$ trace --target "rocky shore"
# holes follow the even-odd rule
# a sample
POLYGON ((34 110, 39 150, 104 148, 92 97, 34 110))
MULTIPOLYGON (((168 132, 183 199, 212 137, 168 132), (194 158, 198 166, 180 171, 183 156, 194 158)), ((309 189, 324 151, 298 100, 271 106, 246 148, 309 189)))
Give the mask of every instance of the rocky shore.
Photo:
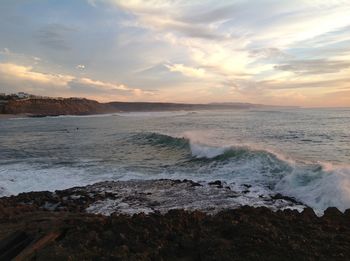
POLYGON ((54 192, 39 192, 23 193, 16 196, 0 198, 0 260, 9 260, 15 257, 19 260, 241 260, 346 260, 350 255, 350 211, 341 212, 334 208, 327 209, 323 216, 317 216, 312 209, 304 206, 291 198, 275 195, 268 200, 275 201, 271 206, 279 202, 279 210, 272 208, 243 206, 239 204, 241 192, 231 190, 219 181, 203 184, 185 180, 159 180, 155 181, 134 181, 106 182, 54 192))
POLYGON ((256 104, 242 103, 207 104, 195 104, 173 103, 151 102, 114 102, 102 103, 97 101, 84 98, 62 98, 33 96, 29 98, 21 98, 9 96, 4 96, 2 99, 0 95, 0 115, 25 115, 31 117, 40 117, 66 115, 84 115, 101 114, 121 112, 139 112, 162 111, 174 111, 211 110, 226 110, 264 108, 270 108, 270 106, 256 104))

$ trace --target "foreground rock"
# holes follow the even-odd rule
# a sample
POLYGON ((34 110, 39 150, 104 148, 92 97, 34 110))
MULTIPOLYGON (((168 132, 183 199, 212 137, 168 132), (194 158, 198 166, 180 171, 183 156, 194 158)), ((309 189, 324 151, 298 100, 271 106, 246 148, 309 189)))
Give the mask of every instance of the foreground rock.
POLYGON ((254 207, 266 206, 273 210, 286 209, 296 209, 301 211, 305 206, 293 199, 279 195, 263 196, 259 196, 246 185, 233 189, 225 183, 220 181, 216 181, 208 183, 198 183, 188 180, 164 180, 149 180, 113 181, 102 182, 84 187, 80 187, 54 192, 40 192, 22 193, 17 196, 2 199, 3 204, 10 206, 15 204, 30 205, 39 209, 43 209, 53 211, 76 211, 107 215, 114 213, 125 214, 149 213, 156 212, 165 213, 173 209, 181 209, 193 211, 198 210, 213 214, 226 209, 234 209, 242 206, 248 203, 254 207))
POLYGON ((266 208, 243 207, 239 209, 221 212, 215 215, 207 215, 202 212, 188 212, 181 210, 173 210, 163 215, 153 213, 149 215, 141 214, 130 216, 119 215, 103 216, 73 212, 55 212, 30 209, 26 206, 15 210, 1 207, 0 216, 0 260, 17 256, 18 260, 178 260, 346 260, 350 255, 350 213, 343 214, 330 210, 322 218, 318 217, 309 209, 301 213, 292 210, 273 212, 266 208), (6 247, 1 249, 1 245, 6 247))
POLYGON ((327 209, 322 217, 316 216, 312 209, 306 208, 301 212, 287 208, 299 205, 291 199, 276 194, 275 198, 284 204, 285 210, 272 211, 265 207, 251 207, 235 205, 241 194, 233 191, 218 181, 207 184, 200 184, 190 181, 159 180, 155 181, 102 182, 94 185, 55 192, 34 192, 6 198, 0 198, 0 260, 9 260, 16 257, 16 260, 236 260, 347 260, 350 255, 350 210, 343 213, 334 208, 327 209), (104 213, 109 215, 98 215, 86 212, 104 213), (143 210, 149 214, 139 213, 143 210), (180 209, 180 206, 191 211, 180 209))

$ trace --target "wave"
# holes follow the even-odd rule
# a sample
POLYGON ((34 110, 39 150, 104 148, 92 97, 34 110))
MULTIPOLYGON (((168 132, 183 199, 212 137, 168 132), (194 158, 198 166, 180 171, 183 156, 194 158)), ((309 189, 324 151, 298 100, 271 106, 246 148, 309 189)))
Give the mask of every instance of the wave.
POLYGON ((142 136, 146 141, 155 146, 167 147, 168 149, 187 150, 191 156, 187 161, 209 162, 207 171, 213 179, 222 179, 228 182, 243 184, 249 184, 256 187, 263 187, 270 190, 270 193, 280 193, 286 196, 292 197, 312 208, 320 215, 327 207, 336 207, 342 211, 350 208, 350 166, 336 166, 330 163, 314 162, 306 162, 296 161, 276 152, 269 150, 258 149, 250 146, 216 146, 208 145, 191 138, 182 136, 174 136, 156 133, 149 133, 142 136))
POLYGON ((31 191, 65 189, 74 186, 80 186, 107 180, 155 179, 167 178, 172 179, 190 179, 198 182, 202 181, 207 182, 217 180, 223 181, 233 190, 244 194, 244 200, 242 204, 254 205, 259 198, 268 198, 278 193, 293 198, 314 209, 317 214, 322 214, 327 207, 337 207, 340 211, 350 208, 350 166, 336 166, 329 163, 296 161, 276 152, 251 146, 224 146, 214 145, 204 139, 186 134, 175 136, 157 133, 139 133, 132 136, 128 142, 132 141, 141 147, 143 152, 151 154, 159 149, 159 155, 166 157, 177 157, 181 160, 169 161, 169 165, 162 161, 156 169, 149 173, 145 170, 145 162, 140 168, 133 168, 129 166, 109 165, 91 164, 87 162, 82 162, 78 166, 41 164, 14 162, 0 165, 0 196, 16 194, 22 192, 31 191), (246 192, 248 186, 250 192, 246 192))
POLYGON ((290 161, 285 156, 269 150, 265 150, 254 148, 250 146, 215 146, 206 144, 190 137, 184 136, 173 136, 165 134, 155 133, 140 133, 133 136, 132 138, 137 140, 141 140, 152 145, 156 146, 167 147, 170 149, 176 148, 177 149, 185 149, 189 150, 193 158, 197 159, 216 160, 226 160, 232 158, 240 159, 246 157, 250 158, 259 157, 265 157, 272 158, 276 160, 290 161))

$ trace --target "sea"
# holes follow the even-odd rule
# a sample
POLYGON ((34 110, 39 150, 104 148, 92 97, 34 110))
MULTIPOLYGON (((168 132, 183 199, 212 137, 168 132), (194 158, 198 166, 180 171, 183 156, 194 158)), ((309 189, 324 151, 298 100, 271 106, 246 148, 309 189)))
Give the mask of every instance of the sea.
POLYGON ((63 189, 91 184, 102 181, 150 180, 157 179, 186 179, 198 182, 209 182, 219 180, 234 189, 250 187, 249 195, 242 204, 254 206, 259 198, 279 194, 293 198, 320 213, 329 207, 336 207, 342 211, 350 207, 350 108, 324 109, 275 109, 251 109, 223 111, 191 111, 120 113, 102 115, 78 116, 65 116, 38 118, 16 118, 0 120, 0 196, 15 195, 22 192, 63 189))

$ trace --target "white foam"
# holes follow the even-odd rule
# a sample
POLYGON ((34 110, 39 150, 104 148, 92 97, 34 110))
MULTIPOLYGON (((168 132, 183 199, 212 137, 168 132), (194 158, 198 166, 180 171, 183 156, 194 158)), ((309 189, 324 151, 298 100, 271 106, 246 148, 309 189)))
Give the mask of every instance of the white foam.
POLYGON ((293 197, 311 207, 320 215, 329 207, 336 207, 342 211, 350 208, 350 166, 335 166, 330 163, 321 162, 315 163, 304 161, 296 161, 282 154, 269 149, 262 149, 257 146, 243 146, 235 147, 223 146, 219 147, 202 144, 209 139, 209 135, 201 132, 191 133, 186 132, 184 136, 189 139, 192 155, 198 158, 214 158, 223 154, 229 150, 245 149, 252 152, 255 157, 249 157, 249 160, 238 161, 221 166, 214 174, 209 176, 209 179, 219 179, 240 184, 252 184, 257 190, 257 194, 264 195, 277 192, 287 196, 293 197), (270 185, 275 188, 271 191, 268 191, 264 185, 270 185), (281 168, 279 175, 275 174, 274 167, 281 168), (259 156, 259 152, 266 157, 259 156))
POLYGON ((190 179, 198 182, 218 180, 226 181, 233 190, 240 191, 245 183, 253 186, 248 195, 246 204, 254 204, 252 199, 262 196, 268 196, 275 193, 280 193, 287 196, 293 197, 314 209, 319 215, 328 207, 337 207, 340 211, 350 208, 350 166, 335 166, 329 163, 305 163, 296 162, 271 151, 257 150, 247 147, 217 146, 199 143, 204 140, 196 138, 190 139, 190 147, 193 157, 211 159, 223 154, 229 150, 242 149, 247 151, 248 155, 241 158, 233 158, 223 161, 210 161, 202 164, 192 171, 181 171, 169 173, 165 171, 160 173, 150 174, 123 171, 118 169, 109 171, 99 170, 94 175, 90 175, 85 168, 55 167, 48 168, 27 164, 7 164, 0 167, 0 196, 16 194, 21 192, 64 189, 76 186, 82 186, 105 180, 158 179, 164 178, 171 179, 190 179))
POLYGON ((194 143, 190 143, 190 147, 192 155, 198 158, 214 158, 221 155, 225 153, 229 148, 221 147, 214 147, 202 145, 194 143))
POLYGON ((309 170, 297 168, 290 174, 285 176, 276 186, 276 190, 285 195, 291 196, 301 201, 305 204, 313 208, 318 214, 322 214, 327 207, 337 207, 341 212, 349 208, 350 208, 350 167, 334 167, 330 168, 330 164, 328 164, 328 169, 326 170, 314 172, 309 170))
POLYGON ((252 196, 248 194, 240 193, 226 188, 227 183, 222 183, 225 188, 220 188, 216 186, 205 184, 193 187, 190 182, 184 182, 180 183, 167 180, 146 181, 134 180, 129 181, 109 183, 102 183, 94 185, 88 188, 89 192, 94 194, 107 192, 115 195, 115 199, 107 199, 100 201, 94 203, 87 208, 87 212, 109 215, 116 212, 130 215, 141 212, 148 213, 156 211, 164 213, 172 209, 200 210, 209 213, 216 213, 221 210, 226 209, 233 209, 248 204, 256 207, 265 205, 274 210, 285 208, 302 209, 303 205, 296 205, 290 202, 282 200, 276 200, 273 204, 270 200, 252 196))
POLYGON ((53 168, 43 168, 42 166, 38 166, 26 164, 13 164, 0 167, 0 196, 16 195, 23 192, 38 191, 51 191, 65 189, 77 186, 82 186, 105 180, 109 180, 111 179, 110 175, 90 175, 82 169, 65 167, 53 168))

